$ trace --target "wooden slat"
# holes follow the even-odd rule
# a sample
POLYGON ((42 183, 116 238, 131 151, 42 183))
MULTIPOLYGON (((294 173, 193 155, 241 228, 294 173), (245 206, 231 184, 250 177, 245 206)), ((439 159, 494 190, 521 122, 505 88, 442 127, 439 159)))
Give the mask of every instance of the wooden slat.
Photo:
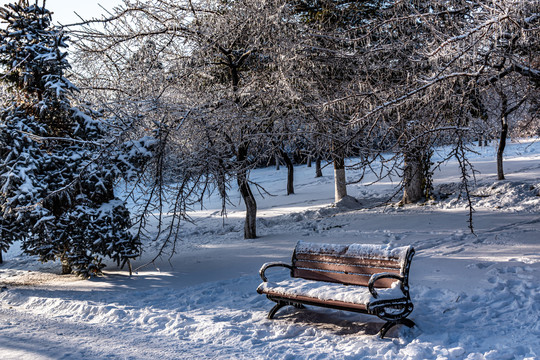
POLYGON ((400 270, 393 268, 375 267, 371 267, 360 265, 353 265, 341 263, 331 263, 311 261, 297 260, 295 263, 295 267, 307 269, 322 270, 338 272, 352 274, 366 274, 370 275, 383 272, 389 272, 393 273, 400 274, 400 270))
MULTIPOLYGON (((310 280, 323 281, 337 283, 342 283, 346 284, 367 286, 371 275, 362 276, 364 275, 348 274, 332 272, 309 270, 302 269, 298 268, 294 268, 293 273, 294 277, 302 278, 310 280)), ((392 279, 384 278, 376 282, 375 287, 380 288, 390 288, 393 283, 398 280, 392 279)))
POLYGON ((356 258, 336 256, 316 254, 295 253, 295 260, 305 260, 321 262, 341 264, 347 264, 358 265, 389 268, 397 269, 401 269, 402 265, 399 259, 391 259, 369 258, 356 258))
POLYGON ((360 249, 355 249, 354 253, 347 252, 348 246, 340 252, 330 251, 319 251, 319 249, 312 249, 308 250, 304 249, 300 250, 299 251, 297 247, 295 250, 298 254, 302 254, 311 255, 311 254, 318 255, 323 255, 339 257, 361 258, 384 259, 388 259, 395 260, 399 261, 400 256, 396 254, 393 256, 389 254, 386 255, 384 254, 371 251, 367 248, 365 252, 357 251, 360 249))

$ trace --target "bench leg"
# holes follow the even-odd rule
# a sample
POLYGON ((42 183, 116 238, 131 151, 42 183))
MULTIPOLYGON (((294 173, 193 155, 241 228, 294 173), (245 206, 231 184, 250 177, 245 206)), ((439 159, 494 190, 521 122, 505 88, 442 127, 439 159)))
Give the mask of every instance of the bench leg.
POLYGON ((305 307, 303 304, 295 303, 290 302, 292 303, 282 301, 278 301, 276 305, 271 309, 267 317, 269 319, 273 319, 274 316, 278 310, 285 306, 290 305, 291 305, 298 309, 305 309, 305 307))
POLYGON ((402 324, 407 326, 407 327, 411 328, 415 326, 415 324, 412 320, 405 318, 393 321, 387 321, 380 330, 378 334, 381 339, 385 336, 388 331, 394 326, 398 324, 402 324))
POLYGON ((287 304, 282 302, 278 302, 270 311, 268 314, 267 318, 269 319, 273 319, 274 316, 277 311, 283 307, 287 305, 287 304))
POLYGON ((411 320, 407 318, 404 318, 400 320, 399 323, 403 324, 410 328, 414 327, 415 325, 414 321, 411 320))

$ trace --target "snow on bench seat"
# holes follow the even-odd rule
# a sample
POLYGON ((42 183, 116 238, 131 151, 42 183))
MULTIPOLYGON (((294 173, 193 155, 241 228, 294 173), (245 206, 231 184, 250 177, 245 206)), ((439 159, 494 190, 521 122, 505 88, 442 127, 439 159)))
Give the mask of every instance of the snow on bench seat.
MULTIPOLYGON (((372 301, 376 300, 366 287, 362 286, 348 286, 337 283, 321 283, 320 281, 308 280, 300 278, 290 278, 279 282, 264 282, 258 286, 257 292, 270 295, 283 296, 290 298, 300 297, 313 299, 315 301, 335 301, 364 306, 365 307, 372 301)), ((396 299, 406 297, 401 290, 401 282, 398 281, 393 283, 391 288, 378 289, 378 295, 377 300, 396 299)))

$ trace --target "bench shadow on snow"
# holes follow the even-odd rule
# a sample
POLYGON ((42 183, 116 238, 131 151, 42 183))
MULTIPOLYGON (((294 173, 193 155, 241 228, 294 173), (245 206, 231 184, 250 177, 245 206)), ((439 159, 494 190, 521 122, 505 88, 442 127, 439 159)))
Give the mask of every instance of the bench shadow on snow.
MULTIPOLYGON (((298 309, 288 306, 279 311, 272 321, 286 323, 290 323, 301 326, 310 327, 319 331, 336 335, 353 335, 364 336, 368 335, 376 336, 385 322, 381 321, 374 321, 373 316, 356 313, 310 306, 306 306, 306 309, 298 309)), ((384 338, 399 338, 401 326, 396 326, 388 331, 384 338)))

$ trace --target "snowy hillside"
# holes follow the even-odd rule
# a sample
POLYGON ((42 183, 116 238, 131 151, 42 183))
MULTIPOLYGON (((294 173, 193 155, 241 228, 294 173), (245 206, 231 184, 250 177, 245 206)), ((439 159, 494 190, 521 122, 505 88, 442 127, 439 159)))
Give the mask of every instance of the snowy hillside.
MULTIPOLYGON (((219 199, 208 199, 205 209, 191 214, 197 223, 184 226, 177 255, 141 269, 132 277, 109 266, 104 277, 84 281, 72 276, 59 276, 60 264, 37 264, 14 246, 4 255, 5 263, 0 266, 0 359, 390 359, 539 359, 540 313, 540 142, 524 142, 508 144, 505 163, 506 181, 496 182, 495 152, 493 147, 476 148, 471 160, 479 172, 473 198, 475 202, 474 235, 468 229, 466 203, 459 193, 458 165, 450 161, 435 173, 436 200, 420 205, 401 207, 385 203, 395 190, 389 179, 366 187, 365 182, 349 186, 349 194, 358 199, 358 204, 333 205, 333 178, 330 168, 323 169, 324 178, 314 178, 314 169, 300 166, 295 169, 295 195, 285 196, 286 169, 259 169, 252 172, 251 179, 260 183, 275 196, 258 197, 258 239, 243 240, 243 213, 238 194, 231 198, 238 208, 230 208, 226 220, 219 217, 219 199), (278 312, 275 320, 266 320, 266 314, 274 304, 255 291, 260 282, 257 269, 266 261, 288 261, 297 240, 324 243, 364 243, 414 246, 416 250, 411 269, 411 294, 415 309, 409 317, 417 323, 416 328, 394 327, 383 341, 374 336, 383 323, 377 317, 312 307, 302 311, 288 306, 278 312)), ((134 267, 145 264, 155 254, 155 244, 146 244, 146 255, 134 267)), ((276 269, 271 275, 282 277, 289 275, 276 269)))

